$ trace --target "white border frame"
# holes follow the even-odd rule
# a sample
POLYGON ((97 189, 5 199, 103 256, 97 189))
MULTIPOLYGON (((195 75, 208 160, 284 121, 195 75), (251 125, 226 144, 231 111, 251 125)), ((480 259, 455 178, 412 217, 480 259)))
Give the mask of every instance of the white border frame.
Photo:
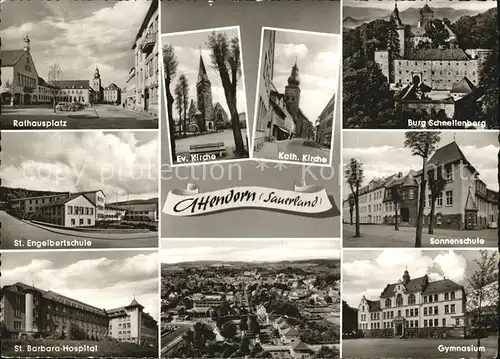
MULTIPOLYGON (((239 24, 234 26, 229 26, 196 30, 185 31, 160 34, 160 56, 163 60, 163 39, 172 36, 187 35, 191 34, 225 30, 237 30, 237 35, 239 40, 240 52, 241 74, 241 82, 245 98, 245 106, 246 124, 248 143, 247 142, 248 152, 248 158, 242 158, 222 160, 212 161, 206 161, 190 163, 175 163, 170 149, 170 165, 172 168, 197 166, 202 165, 206 165, 231 163, 251 160, 250 142, 251 144, 250 130, 248 124, 248 116, 247 97, 243 57, 243 47, 241 33, 239 24)), ((168 111, 166 111, 165 116, 167 122, 168 144, 170 145, 170 129, 169 124, 168 111)), ((167 107, 166 88, 163 88, 163 94, 165 106, 167 107)), ((162 62, 161 66, 162 82, 164 78, 164 67, 162 62)))
POLYGON ((339 82, 342 76, 342 69, 341 65, 342 61, 342 34, 318 32, 292 29, 270 27, 264 26, 261 29, 261 34, 259 56, 259 61, 257 75, 257 79, 255 100, 252 143, 252 148, 250 158, 254 160, 282 164, 305 165, 319 167, 332 167, 335 131, 336 121, 338 121, 337 117, 338 105, 342 98, 339 99, 339 95, 341 87, 339 82), (263 41, 264 33, 266 30, 312 35, 333 37, 340 39, 339 46, 339 52, 340 54, 338 66, 338 75, 336 83, 333 87, 335 99, 331 141, 330 145, 329 159, 327 164, 320 164, 309 162, 295 161, 279 160, 263 158, 254 156, 254 148, 259 100, 258 102, 259 95, 262 66, 263 41))

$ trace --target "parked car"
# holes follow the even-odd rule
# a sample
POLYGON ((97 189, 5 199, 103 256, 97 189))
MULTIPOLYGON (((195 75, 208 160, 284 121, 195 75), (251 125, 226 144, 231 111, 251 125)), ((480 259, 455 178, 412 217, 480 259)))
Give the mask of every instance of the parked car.
POLYGON ((490 222, 488 227, 492 229, 497 229, 498 227, 497 223, 495 222, 490 222))
POLYGON ((61 103, 58 103, 56 107, 56 111, 67 111, 69 110, 69 106, 68 103, 64 102, 59 102, 61 103))
POLYGON ((68 111, 75 111, 79 110, 79 108, 78 104, 73 102, 73 103, 68 104, 68 111))

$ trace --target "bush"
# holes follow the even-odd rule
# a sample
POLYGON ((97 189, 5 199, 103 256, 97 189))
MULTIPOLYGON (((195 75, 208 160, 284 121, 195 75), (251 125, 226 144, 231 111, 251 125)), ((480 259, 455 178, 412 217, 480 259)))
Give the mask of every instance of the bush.
POLYGON ((70 339, 75 340, 85 340, 87 336, 85 330, 77 325, 78 324, 71 324, 70 330, 69 331, 69 335, 70 339))

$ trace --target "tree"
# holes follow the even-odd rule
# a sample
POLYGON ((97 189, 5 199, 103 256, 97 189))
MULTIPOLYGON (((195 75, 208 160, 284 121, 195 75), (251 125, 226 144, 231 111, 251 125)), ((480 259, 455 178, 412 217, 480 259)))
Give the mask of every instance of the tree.
POLYGON ((85 330, 77 325, 77 324, 72 323, 69 330, 69 336, 71 340, 84 340, 87 338, 87 334, 85 330))
POLYGON ((337 348, 335 347, 331 348, 327 346, 323 345, 318 352, 317 352, 315 357, 321 359, 338 359, 340 354, 337 348))
POLYGON ((257 320, 256 316, 251 316, 250 319, 250 330, 253 336, 258 336, 260 332, 260 326, 257 320))
POLYGON ((237 89, 238 79, 241 75, 240 48, 238 36, 229 39, 227 35, 223 33, 212 32, 209 36, 206 44, 211 51, 211 60, 213 68, 219 73, 224 91, 226 100, 231 117, 231 121, 235 145, 235 152, 241 157, 246 155, 241 129, 237 107, 237 89))
POLYGON ((187 127, 187 114, 189 102, 189 93, 188 95, 189 89, 188 80, 184 74, 181 74, 179 78, 179 83, 182 100, 182 105, 184 117, 183 119, 183 123, 184 133, 185 133, 187 127))
MULTIPOLYGON (((179 83, 177 83, 174 90, 175 107, 177 111, 179 120, 179 127, 178 125, 179 130, 178 133, 180 134, 182 130, 185 135, 186 131, 185 124, 182 120, 183 104, 182 93, 181 87, 179 83)), ((176 129, 172 129, 173 132, 176 129)))
POLYGON ((483 64, 479 70, 479 87, 481 95, 478 100, 478 106, 479 104, 481 114, 480 119, 486 121, 487 127, 492 129, 500 127, 498 112, 499 86, 498 50, 498 46, 494 46, 492 53, 488 55, 483 64))
MULTIPOLYGON (((497 179, 499 186, 500 184, 500 149, 497 156, 497 179)), ((497 228, 498 240, 497 247, 500 248, 500 216, 497 216, 497 228)), ((500 213, 500 195, 497 195, 497 205, 498 213, 500 213)), ((500 143, 500 134, 499 132, 498 139, 499 145, 500 143)))
POLYGON ((430 204, 431 208, 429 216, 429 222, 428 233, 433 235, 434 231, 434 225, 435 205, 438 195, 443 191, 446 184, 446 180, 442 177, 442 173, 441 169, 436 169, 428 172, 428 187, 430 192, 430 196, 431 202, 430 204))
POLYGON ((418 156, 422 158, 422 170, 419 193, 418 213, 416 226, 415 247, 421 247, 423 220, 423 213, 425 201, 426 184, 427 162, 431 154, 436 150, 437 146, 441 139, 440 132, 433 132, 429 131, 417 132, 412 131, 405 133, 405 139, 404 146, 411 149, 413 156, 418 156))
POLYGON ((353 214, 355 205, 354 198, 352 194, 349 194, 348 199, 349 208, 350 218, 350 225, 354 224, 353 223, 353 214))
POLYGON ((395 231, 399 231, 399 215, 398 213, 399 207, 398 207, 401 202, 402 201, 400 188, 396 186, 392 187, 391 188, 391 196, 393 203, 394 201, 395 222, 395 231))
POLYGON ((240 322, 239 327, 240 331, 245 332, 248 330, 248 326, 247 317, 242 317, 240 320, 240 322))
POLYGON ((359 190, 364 178, 363 164, 357 160, 352 157, 349 162, 346 166, 345 173, 345 178, 350 188, 352 194, 354 198, 355 208, 355 224, 356 228, 355 237, 361 237, 360 230, 359 207, 359 190))
MULTIPOLYGON (((480 255, 479 259, 474 259, 477 268, 468 281, 468 291, 467 295, 469 308, 469 312, 472 316, 472 325, 475 331, 477 342, 477 347, 481 348, 481 338, 485 325, 490 320, 484 320, 486 307, 493 307, 495 315, 497 313, 499 296, 498 291, 498 263, 497 252, 484 250, 480 250, 480 255)), ((481 351, 478 351, 477 358, 481 359, 481 351)))
POLYGON ((57 63, 55 63, 50 66, 48 74, 47 79, 53 90, 53 108, 54 114, 56 111, 56 95, 59 88, 60 83, 63 79, 63 73, 60 67, 57 63))
POLYGON ((236 325, 232 322, 228 322, 222 327, 221 334, 224 337, 228 339, 232 339, 236 336, 237 330, 237 329, 236 325))
POLYGON ((400 42, 399 35, 397 31, 397 24, 395 18, 391 16, 389 30, 387 34, 387 45, 389 52, 389 76, 388 83, 392 82, 394 78, 394 71, 393 64, 396 57, 400 55, 400 42))
POLYGON ((425 36, 429 37, 431 40, 434 48, 446 46, 448 45, 447 41, 449 37, 449 33, 444 24, 440 19, 435 19, 429 22, 428 22, 425 28, 425 36))
POLYGON ((175 159, 176 155, 175 139, 174 135, 175 129, 175 122, 173 118, 173 107, 174 99, 170 90, 170 85, 174 77, 175 77, 178 65, 178 61, 175 53, 173 45, 165 45, 163 49, 163 61, 165 76, 165 88, 167 100, 167 113, 170 131, 169 130, 170 140, 170 149, 173 159, 175 159))

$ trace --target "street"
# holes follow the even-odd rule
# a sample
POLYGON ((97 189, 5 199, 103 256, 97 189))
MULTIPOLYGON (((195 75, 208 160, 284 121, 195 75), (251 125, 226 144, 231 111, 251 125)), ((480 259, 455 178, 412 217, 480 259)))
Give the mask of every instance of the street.
POLYGON ((158 232, 139 232, 135 233, 125 232, 120 233, 101 231, 92 232, 50 227, 32 223, 18 219, 10 215, 3 211, 0 211, 1 237, 0 248, 5 249, 33 249, 62 248, 88 248, 88 245, 65 246, 57 246, 43 245, 43 248, 36 247, 39 241, 71 241, 75 240, 80 244, 87 241, 91 242, 91 248, 107 248, 114 247, 127 248, 138 247, 142 248, 151 247, 156 247, 158 244, 158 232))
POLYGON ((118 106, 102 104, 98 104, 93 107, 87 107, 82 110, 73 112, 69 111, 59 111, 55 113, 50 105, 30 105, 9 107, 4 105, 1 110, 1 116, 2 120, 0 129, 14 130, 47 129, 158 129, 158 118, 131 110, 118 106))
MULTIPOLYGON (((361 359, 369 358, 400 359, 408 358, 435 359, 472 358, 477 357, 477 352, 451 351, 446 352, 446 348, 470 348, 476 344, 476 339, 426 339, 422 338, 414 339, 394 339, 365 338, 361 339, 350 339, 342 341, 342 358, 348 359, 352 358, 361 359)), ((481 346, 485 349, 481 357, 485 359, 497 358, 497 337, 489 337, 481 339, 481 346)))
MULTIPOLYGON (((210 144, 212 143, 223 142, 226 148, 226 155, 222 158, 217 157, 216 161, 223 160, 228 160, 237 158, 234 153, 235 147, 234 135, 232 129, 226 129, 219 132, 215 132, 197 136, 193 136, 175 140, 176 150, 176 156, 185 156, 188 160, 190 158, 189 149, 191 145, 210 144)), ((246 135, 246 129, 241 129, 242 138, 244 142, 245 149, 247 150, 246 135)), ((176 158, 174 158, 174 163, 178 163, 176 158)), ((189 161, 184 161, 181 163, 189 163, 189 161)))
MULTIPOLYGON (((399 232, 394 230, 394 226, 384 225, 368 225, 364 224, 360 225, 361 238, 354 237, 355 233, 355 226, 343 223, 343 247, 414 247, 416 227, 407 227, 403 226, 399 228, 399 232)), ((463 230, 458 230, 435 228, 433 234, 428 234, 428 227, 424 226, 422 233, 422 247, 496 247, 498 239, 497 229, 463 230), (461 244, 431 243, 431 237, 434 241, 437 239, 466 239, 468 238, 476 240, 479 238, 484 240, 484 244, 461 244)))
POLYGON ((267 159, 281 161, 287 161, 311 164, 328 164, 330 159, 330 149, 321 148, 304 145, 305 140, 301 138, 294 138, 296 139, 270 142, 264 142, 264 146, 253 154, 256 159, 267 159))

